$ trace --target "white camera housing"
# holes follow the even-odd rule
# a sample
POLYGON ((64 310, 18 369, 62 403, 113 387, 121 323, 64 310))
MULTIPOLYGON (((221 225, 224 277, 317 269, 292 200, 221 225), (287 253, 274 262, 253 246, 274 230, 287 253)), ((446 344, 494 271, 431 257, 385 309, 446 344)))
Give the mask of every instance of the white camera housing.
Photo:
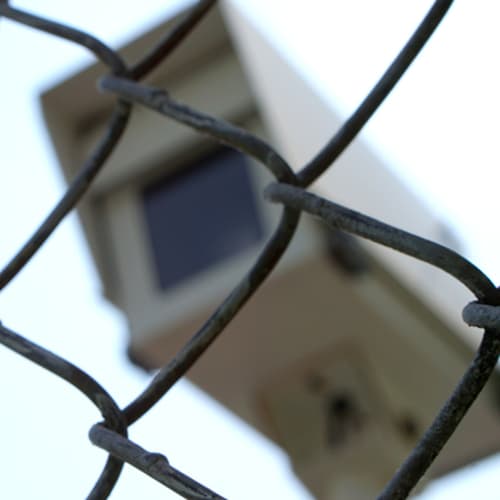
MULTIPOLYGON (((188 374, 189 379, 287 451, 297 474, 318 498, 367 498, 376 494, 393 473, 444 402, 472 358, 474 343, 459 319, 462 307, 472 298, 442 272, 385 249, 342 234, 332 234, 304 215, 298 233, 278 268, 188 374)), ((217 145, 182 126, 137 105, 125 136, 79 207, 79 215, 102 282, 104 295, 126 315, 130 332, 129 352, 133 361, 151 370, 165 364, 200 326, 248 270, 279 220, 280 208, 263 201, 262 190, 272 179, 262 166, 220 150, 217 145), (203 163, 211 163, 206 172, 215 172, 212 155, 222 154, 234 162, 246 161, 245 174, 223 186, 228 190, 243 189, 242 225, 249 223, 245 237, 235 231, 237 243, 203 264, 186 264, 187 258, 177 260, 173 267, 188 266, 175 277, 159 278, 163 258, 162 244, 154 241, 159 224, 169 228, 169 222, 146 212, 152 191, 162 203, 183 192, 174 179, 186 179, 186 170, 201 171, 203 163)), ((175 98, 267 137, 294 167, 300 167, 339 126, 339 117, 272 48, 238 11, 227 7, 225 21, 215 9, 173 54, 149 79, 153 84, 166 87, 175 98), (238 52, 227 32, 227 25, 236 38, 238 52), (308 124, 298 118, 308 115, 308 124)), ((339 202, 447 245, 451 244, 444 227, 358 138, 343 154, 335 168, 316 183, 313 189, 339 202)), ((104 127, 114 99, 97 93, 94 82, 106 70, 96 64, 42 94, 43 111, 64 175, 70 181, 104 127)), ((430 471, 431 476, 439 475, 499 450, 500 440, 496 374, 430 471)), ((201 232, 211 209, 204 203, 194 210, 173 204, 169 210, 187 231, 201 232), (182 223, 189 211, 191 223, 182 223)), ((123 53, 129 60, 140 56, 165 30, 171 20, 124 47, 123 53)), ((178 226, 167 237, 179 239, 178 226)))

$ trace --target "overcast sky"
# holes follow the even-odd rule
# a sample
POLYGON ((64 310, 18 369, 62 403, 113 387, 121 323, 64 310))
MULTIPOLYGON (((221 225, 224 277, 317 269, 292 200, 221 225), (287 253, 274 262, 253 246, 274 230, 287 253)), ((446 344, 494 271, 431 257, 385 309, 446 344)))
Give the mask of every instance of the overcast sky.
MULTIPOLYGON (((422 55, 365 130, 364 137, 411 186, 460 235, 471 259, 486 271, 495 282, 500 276, 500 239, 496 223, 499 178, 498 129, 500 77, 497 64, 500 35, 497 28, 499 6, 494 0, 469 2, 458 1, 422 55)), ((147 384, 147 377, 133 369, 125 358, 126 325, 122 316, 99 297, 99 282, 74 215, 63 223, 50 240, 0 298, 1 320, 9 327, 64 356, 88 371, 124 406, 147 384)), ((63 193, 64 185, 42 123, 37 98, 42 89, 93 60, 80 48, 0 19, 0 58, 2 65, 0 132, 2 152, 0 194, 0 262, 6 262, 63 193)), ((5 349, 0 349, 2 417, 0 469, 2 473, 1 495, 6 498, 82 498, 89 491, 106 457, 89 443, 85 434, 100 415, 83 397, 65 383, 5 349)), ((239 0, 245 10, 334 105, 344 114, 356 106, 424 14, 431 2, 366 1, 334 2, 272 2, 239 0)), ((177 467, 230 498, 309 498, 290 472, 283 454, 188 384, 181 381, 150 413, 131 428, 131 437, 149 450, 164 452, 177 467), (259 494, 264 483, 267 495, 259 494)), ((92 32, 115 47, 165 18, 180 3, 155 0, 126 4, 117 0, 76 2, 30 1, 12 3, 92 32)), ((493 481, 500 471, 500 462, 494 459, 490 465, 460 475, 459 479, 444 484, 435 497, 429 492, 424 498, 497 498, 493 481)), ((165 498, 165 489, 127 467, 114 493, 113 498, 165 498)))

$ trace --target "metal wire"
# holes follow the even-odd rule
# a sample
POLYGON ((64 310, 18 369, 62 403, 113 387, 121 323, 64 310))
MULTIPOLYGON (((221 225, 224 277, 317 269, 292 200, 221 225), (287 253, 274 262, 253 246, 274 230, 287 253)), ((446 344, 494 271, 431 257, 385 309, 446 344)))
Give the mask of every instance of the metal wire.
POLYGON ((156 375, 145 390, 123 409, 119 408, 110 395, 91 377, 73 364, 0 324, 0 343, 63 379, 87 396, 101 411, 104 421, 93 426, 89 434, 91 442, 109 453, 108 461, 88 498, 107 498, 119 478, 125 461, 186 498, 223 498, 174 468, 162 454, 148 452, 127 438, 127 429, 157 403, 205 352, 272 271, 292 241, 302 211, 309 212, 321 218, 329 225, 371 240, 424 261, 447 272, 470 289, 479 300, 466 306, 462 315, 468 324, 485 328, 483 339, 473 361, 428 430, 381 494, 380 499, 406 498, 444 446, 490 377, 500 353, 500 292, 480 270, 458 254, 440 245, 403 231, 319 197, 303 189, 330 168, 388 95, 438 26, 451 5, 452 0, 437 0, 414 33, 379 81, 337 133, 296 175, 282 157, 268 143, 244 130, 178 102, 164 90, 137 83, 140 79, 165 60, 199 23, 215 1, 201 0, 153 47, 130 68, 114 50, 87 33, 11 7, 5 0, 0 0, 0 15, 25 25, 80 45, 89 50, 110 69, 111 74, 100 79, 99 85, 102 90, 116 95, 116 104, 103 136, 94 151, 90 153, 64 195, 26 243, 0 273, 0 290, 12 281, 84 195, 121 139, 133 106, 142 105, 244 153, 256 159, 273 174, 277 182, 266 189, 265 195, 269 201, 283 204, 283 213, 278 227, 247 274, 200 329, 156 375))

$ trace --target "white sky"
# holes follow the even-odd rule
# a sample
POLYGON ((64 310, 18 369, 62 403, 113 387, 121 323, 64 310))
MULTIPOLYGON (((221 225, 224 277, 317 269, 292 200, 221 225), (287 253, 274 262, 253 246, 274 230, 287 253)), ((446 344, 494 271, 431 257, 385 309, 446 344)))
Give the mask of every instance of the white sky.
MULTIPOLYGON (((465 243, 471 258, 495 280, 500 276, 500 239, 496 227, 499 156, 496 135, 500 106, 497 94, 500 83, 497 61, 500 36, 497 26, 499 6, 494 0, 458 1, 420 58, 369 125, 364 135, 395 169, 453 226, 465 243)), ((1 320, 9 327, 75 362, 99 381, 124 406, 147 384, 147 378, 133 369, 125 359, 126 325, 121 315, 99 298, 99 283, 74 216, 65 221, 40 252, 0 297, 1 320)), ((85 433, 100 416, 88 402, 70 386, 5 349, 0 349, 2 417, 0 469, 2 473, 1 495, 6 498, 84 498, 104 463, 105 454, 90 444, 85 433)), ((0 19, 0 60, 2 65, 0 131, 2 153, 0 195, 0 262, 5 263, 63 193, 63 183, 47 141, 36 99, 41 89, 92 60, 80 48, 0 19)), ((309 1, 306 9, 301 2, 238 0, 314 82, 345 113, 351 110, 374 82, 427 9, 431 2, 394 0, 335 2, 309 1)), ((189 385, 181 382, 156 408, 131 428, 131 437, 149 450, 166 453, 172 464, 230 498, 309 498, 290 473, 284 456, 189 385)), ((13 2, 17 5, 65 21, 92 33, 115 46, 167 16, 172 3, 158 0, 126 4, 117 0, 77 2, 50 1, 13 2)), ((446 481, 434 497, 430 491, 423 498, 496 498, 494 479, 500 470, 500 462, 494 459, 491 466, 462 475, 452 483, 446 481)), ((112 498, 168 498, 162 486, 127 466, 112 498)))

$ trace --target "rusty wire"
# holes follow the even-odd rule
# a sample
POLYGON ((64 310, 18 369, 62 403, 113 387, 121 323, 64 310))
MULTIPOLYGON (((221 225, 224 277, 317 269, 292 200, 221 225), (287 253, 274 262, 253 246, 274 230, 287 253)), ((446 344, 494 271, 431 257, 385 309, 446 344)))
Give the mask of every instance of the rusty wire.
POLYGON ((283 205, 282 218, 273 235, 248 273, 173 359, 160 370, 144 391, 123 409, 119 408, 110 395, 90 376, 68 361, 39 346, 0 324, 0 343, 55 374, 85 394, 101 411, 104 421, 93 426, 89 434, 91 442, 109 453, 108 461, 88 498, 107 498, 119 478, 124 462, 128 463, 186 498, 222 498, 193 479, 176 470, 163 455, 147 451, 127 438, 127 429, 157 403, 200 357, 271 273, 292 240, 302 212, 308 212, 322 219, 329 225, 374 241, 438 267, 460 281, 474 293, 478 300, 465 307, 463 316, 466 323, 485 329, 483 339, 474 359, 428 430, 381 494, 380 499, 406 498, 444 446, 488 380, 496 364, 500 350, 499 291, 479 269, 458 254, 440 245, 403 231, 314 195, 304 189, 328 169, 356 136, 399 80, 440 23, 451 5, 452 0, 437 0, 407 43, 372 90, 329 142, 296 174, 282 157, 266 142, 244 130, 217 118, 208 116, 177 101, 164 90, 144 85, 137 82, 163 61, 192 30, 214 4, 216 0, 201 0, 143 57, 130 66, 111 48, 87 33, 11 7, 5 0, 0 0, 0 16, 78 44, 92 52, 111 72, 99 80, 100 90, 117 95, 116 103, 103 136, 94 151, 90 153, 62 198, 25 244, 0 273, 0 290, 16 276, 84 195, 118 143, 126 127, 132 106, 142 105, 244 153, 256 159, 273 174, 277 182, 266 189, 265 195, 269 201, 283 205))

